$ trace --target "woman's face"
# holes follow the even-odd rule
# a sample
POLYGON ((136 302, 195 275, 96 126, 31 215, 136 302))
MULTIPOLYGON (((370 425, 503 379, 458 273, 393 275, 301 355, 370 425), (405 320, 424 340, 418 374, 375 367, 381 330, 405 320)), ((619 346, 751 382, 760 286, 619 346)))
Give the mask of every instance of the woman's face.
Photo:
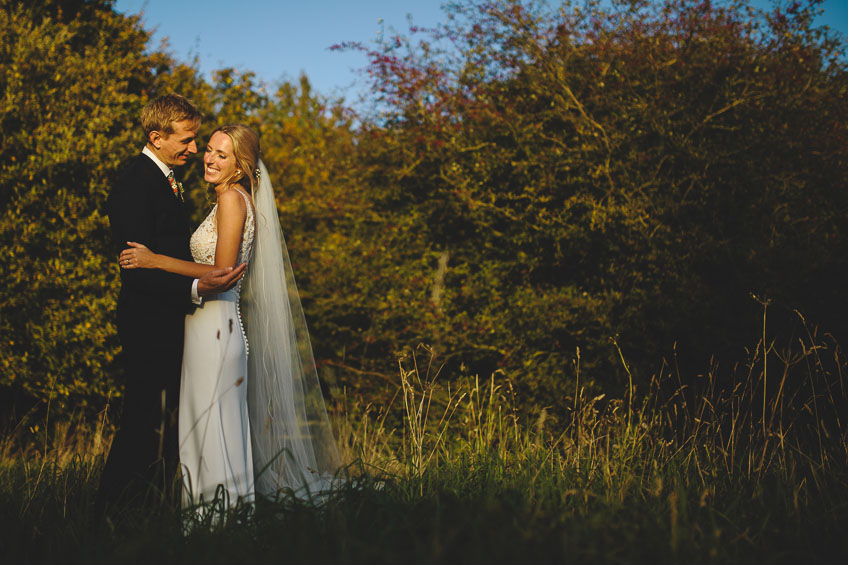
POLYGON ((214 185, 218 185, 229 179, 232 181, 235 175, 236 167, 232 141, 229 136, 224 133, 219 131, 214 133, 207 144, 204 157, 204 179, 208 182, 214 185))

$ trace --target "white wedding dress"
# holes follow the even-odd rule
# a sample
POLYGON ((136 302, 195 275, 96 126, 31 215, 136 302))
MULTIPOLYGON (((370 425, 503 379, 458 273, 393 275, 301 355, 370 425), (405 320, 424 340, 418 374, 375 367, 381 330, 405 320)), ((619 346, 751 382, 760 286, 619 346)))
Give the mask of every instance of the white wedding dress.
MULTIPOLYGON (((223 497, 225 507, 232 507, 239 499, 252 502, 254 495, 254 478, 248 398, 248 346, 239 309, 240 281, 233 289, 221 294, 205 297, 202 304, 186 317, 179 411, 180 456, 184 483, 183 506, 188 507, 211 502, 216 496, 223 497)), ((191 251, 195 263, 214 264, 217 241, 217 204, 191 237, 191 251)), ((239 191, 246 201, 247 211, 237 265, 249 261, 253 250, 255 227, 255 212, 247 196, 239 191)))
MULTIPOLYGON (((186 318, 179 415, 180 456, 185 486, 184 507, 195 506, 224 495, 224 507, 234 506, 239 499, 251 503, 257 495, 271 499, 287 494, 317 500, 342 483, 340 462, 322 394, 305 319, 280 224, 274 192, 264 163, 258 162, 259 185, 254 191, 254 207, 241 191, 248 206, 238 263, 249 262, 244 279, 243 310, 239 308, 240 283, 228 292, 203 299, 203 304, 186 318), (248 356, 248 337, 252 346, 248 356)), ((195 262, 213 265, 217 241, 217 205, 191 237, 191 250, 195 262)))

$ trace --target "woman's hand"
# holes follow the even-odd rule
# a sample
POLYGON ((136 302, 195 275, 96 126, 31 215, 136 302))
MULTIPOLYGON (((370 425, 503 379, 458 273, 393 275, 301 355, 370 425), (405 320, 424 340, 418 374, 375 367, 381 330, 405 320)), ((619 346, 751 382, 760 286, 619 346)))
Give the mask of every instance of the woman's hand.
POLYGON ((119 257, 119 263, 122 269, 148 268, 157 268, 157 261, 158 255, 150 251, 145 245, 134 242, 126 242, 130 247, 122 251, 119 257))

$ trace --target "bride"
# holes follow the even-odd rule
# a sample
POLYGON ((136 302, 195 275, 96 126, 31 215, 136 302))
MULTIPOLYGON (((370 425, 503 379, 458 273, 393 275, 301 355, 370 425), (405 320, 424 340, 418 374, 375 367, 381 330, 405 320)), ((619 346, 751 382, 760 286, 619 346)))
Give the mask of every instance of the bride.
POLYGON ((121 268, 154 268, 197 278, 207 271, 249 263, 243 283, 224 293, 204 298, 203 303, 186 317, 179 411, 180 458, 183 471, 184 507, 210 502, 222 494, 227 507, 239 500, 253 501, 255 494, 273 498, 286 489, 302 497, 329 489, 340 465, 320 389, 304 317, 278 219, 276 203, 267 170, 260 159, 259 135, 246 126, 237 124, 218 127, 210 137, 204 156, 205 180, 213 185, 218 202, 191 237, 192 262, 153 253, 143 245, 132 242, 120 255, 121 268))

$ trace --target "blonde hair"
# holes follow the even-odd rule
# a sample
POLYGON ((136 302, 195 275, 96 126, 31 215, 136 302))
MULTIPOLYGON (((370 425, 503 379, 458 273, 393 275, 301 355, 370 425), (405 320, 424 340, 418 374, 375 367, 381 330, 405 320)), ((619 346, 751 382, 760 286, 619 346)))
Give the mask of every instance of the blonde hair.
POLYGON ((174 132, 173 123, 186 120, 193 122, 194 129, 199 128, 202 118, 202 114, 190 100, 177 94, 172 93, 158 98, 147 103, 141 111, 141 123, 146 143, 149 139, 151 132, 156 131, 168 136, 174 132))
POLYGON ((240 184, 252 195, 258 183, 257 175, 258 163, 261 156, 260 141, 258 134, 248 127, 241 124, 227 124, 217 128, 211 133, 210 137, 218 132, 226 134, 232 142, 234 158, 237 170, 241 172, 232 178, 232 182, 240 184))

